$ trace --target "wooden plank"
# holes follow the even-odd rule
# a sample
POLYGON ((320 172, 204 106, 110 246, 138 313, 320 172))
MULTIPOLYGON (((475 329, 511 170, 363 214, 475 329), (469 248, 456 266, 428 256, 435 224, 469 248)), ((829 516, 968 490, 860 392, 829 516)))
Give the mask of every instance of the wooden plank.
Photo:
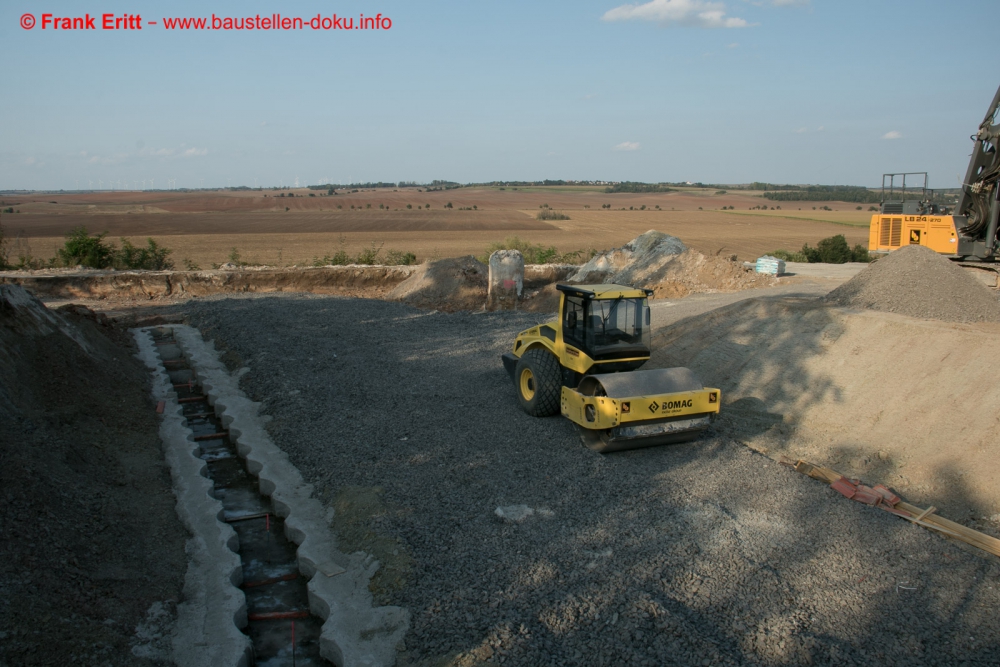
MULTIPOLYGON (((936 515, 928 515, 920 524, 938 531, 950 534, 963 541, 995 555, 1000 556, 1000 540, 970 528, 936 515)), ((922 512, 920 508, 901 501, 896 507, 917 516, 922 512)))
MULTIPOLYGON (((1000 540, 934 514, 937 510, 932 506, 924 509, 902 501, 894 505, 895 514, 925 528, 950 536, 994 555, 1000 556, 1000 540)), ((784 464, 793 467, 796 471, 828 484, 831 484, 844 476, 832 469, 815 465, 801 459, 793 463, 789 460, 782 460, 784 464)))

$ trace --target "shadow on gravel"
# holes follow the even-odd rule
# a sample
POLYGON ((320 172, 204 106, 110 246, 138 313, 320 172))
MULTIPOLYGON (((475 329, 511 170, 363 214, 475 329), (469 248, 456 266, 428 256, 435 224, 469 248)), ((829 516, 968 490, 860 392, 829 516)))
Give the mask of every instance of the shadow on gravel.
POLYGON ((407 607, 413 615, 400 665, 474 665, 499 660, 516 665, 644 665, 957 664, 988 664, 998 651, 998 563, 955 547, 884 512, 867 508, 744 447, 735 436, 783 429, 780 401, 839 401, 836 383, 802 373, 794 358, 811 354, 837 333, 834 320, 811 314, 807 333, 789 337, 776 322, 771 333, 790 361, 780 366, 752 354, 748 332, 724 309, 707 316, 715 327, 683 321, 659 340, 656 365, 689 365, 712 385, 714 368, 750 378, 768 390, 768 399, 743 399, 724 406, 724 416, 703 439, 690 443, 601 456, 583 447, 567 419, 533 419, 519 410, 512 386, 498 359, 517 332, 545 318, 531 313, 432 314, 385 302, 288 296, 223 300, 190 306, 190 320, 249 366, 241 385, 273 418, 268 430, 324 501, 333 508, 346 489, 382 489, 350 525, 375 548, 394 548, 410 570, 381 578, 375 599, 407 607), (687 328, 725 352, 717 359, 700 358, 695 344, 673 345, 687 328), (522 522, 503 522, 496 508, 523 504, 532 511, 522 522))

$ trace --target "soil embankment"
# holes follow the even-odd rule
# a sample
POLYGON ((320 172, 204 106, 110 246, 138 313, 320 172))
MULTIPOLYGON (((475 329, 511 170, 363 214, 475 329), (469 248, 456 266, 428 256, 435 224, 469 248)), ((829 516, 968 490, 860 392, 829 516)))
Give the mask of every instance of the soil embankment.
POLYGON ((156 271, 68 270, 25 272, 0 274, 0 284, 18 284, 41 298, 124 299, 154 299, 168 297, 197 297, 229 292, 303 292, 381 298, 417 270, 411 266, 365 266, 351 265, 302 268, 247 267, 206 271, 156 271))
MULTIPOLYGON (((299 292, 394 300, 424 309, 450 311, 481 309, 486 301, 488 268, 472 256, 429 261, 415 266, 333 266, 302 268, 250 267, 225 266, 213 271, 127 271, 61 270, 0 273, 0 283, 19 284, 41 298, 142 300, 199 297, 222 293, 257 292, 299 292)), ((583 283, 615 282, 653 289, 654 298, 679 298, 693 293, 742 290, 776 285, 774 277, 755 273, 729 257, 707 256, 685 247, 678 238, 651 230, 622 247, 600 254, 583 266, 557 264, 525 266, 524 293, 519 309, 546 313, 558 309, 557 282, 583 283)))
POLYGON ((914 502, 935 504, 949 518, 989 517, 1000 513, 1000 419, 1000 394, 989 359, 1000 344, 1000 326, 992 323, 962 324, 954 320, 993 320, 1000 311, 995 295, 939 255, 900 250, 870 266, 823 301, 791 298, 751 299, 667 326, 654 339, 653 366, 683 365, 694 369, 705 383, 724 390, 721 425, 735 437, 766 453, 807 459, 864 479, 888 483, 914 502))
POLYGON ((0 286, 0 496, 4 508, 0 536, 0 664, 21 665, 85 664, 134 665, 143 657, 168 659, 170 647, 169 627, 181 590, 186 564, 184 545, 188 536, 176 516, 169 475, 163 465, 158 436, 158 421, 148 393, 148 374, 126 346, 127 334, 80 306, 52 312, 17 286, 0 286))

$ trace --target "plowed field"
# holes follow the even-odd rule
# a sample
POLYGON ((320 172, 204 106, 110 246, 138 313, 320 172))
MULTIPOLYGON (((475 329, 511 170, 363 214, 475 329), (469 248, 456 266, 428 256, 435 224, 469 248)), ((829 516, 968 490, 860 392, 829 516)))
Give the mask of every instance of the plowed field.
POLYGON ((149 236, 171 249, 176 263, 188 258, 204 268, 226 261, 234 246, 243 261, 273 264, 303 264, 343 248, 352 255, 373 244, 416 254, 419 259, 483 253, 489 244, 513 235, 563 252, 616 247, 652 228, 678 236, 693 248, 707 254, 735 254, 746 261, 778 248, 794 250, 835 234, 844 234, 851 245, 866 242, 868 213, 846 203, 830 203, 831 211, 814 210, 811 202, 785 202, 781 210, 770 210, 775 203, 751 193, 716 195, 699 191, 649 194, 606 194, 598 188, 530 188, 522 190, 473 188, 422 193, 410 188, 401 190, 372 190, 329 196, 323 191, 295 190, 292 197, 275 196, 275 191, 135 192, 2 196, 4 206, 12 205, 21 212, 2 216, 8 236, 19 237, 19 249, 45 260, 52 256, 69 230, 83 224, 91 233, 108 232, 109 239, 128 237, 140 244, 149 236), (568 216, 570 220, 540 221, 535 216, 544 204, 568 216))

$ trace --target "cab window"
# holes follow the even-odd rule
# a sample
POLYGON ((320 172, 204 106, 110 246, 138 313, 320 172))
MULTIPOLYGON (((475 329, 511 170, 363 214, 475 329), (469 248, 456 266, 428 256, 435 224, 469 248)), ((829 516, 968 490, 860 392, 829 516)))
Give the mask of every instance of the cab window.
POLYGON ((580 297, 566 296, 562 326, 563 330, 563 335, 565 342, 576 347, 582 347, 585 343, 584 335, 585 325, 585 310, 584 299, 580 297))

